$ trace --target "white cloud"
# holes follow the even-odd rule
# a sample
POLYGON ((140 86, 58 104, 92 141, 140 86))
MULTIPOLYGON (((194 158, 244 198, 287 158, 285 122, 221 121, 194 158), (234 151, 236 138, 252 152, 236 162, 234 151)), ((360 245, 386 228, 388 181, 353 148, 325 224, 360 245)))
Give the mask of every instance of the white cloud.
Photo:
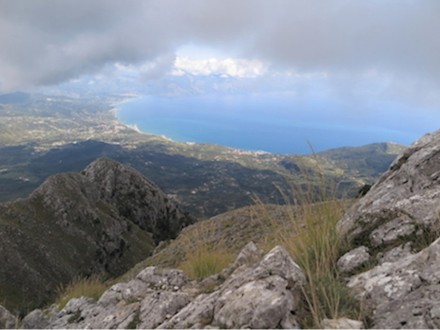
POLYGON ((216 58, 202 59, 194 59, 184 56, 178 56, 175 61, 172 74, 178 76, 186 74, 199 75, 216 75, 228 77, 245 78, 250 78, 264 75, 268 69, 268 65, 259 60, 255 60, 231 58, 220 59, 216 58))

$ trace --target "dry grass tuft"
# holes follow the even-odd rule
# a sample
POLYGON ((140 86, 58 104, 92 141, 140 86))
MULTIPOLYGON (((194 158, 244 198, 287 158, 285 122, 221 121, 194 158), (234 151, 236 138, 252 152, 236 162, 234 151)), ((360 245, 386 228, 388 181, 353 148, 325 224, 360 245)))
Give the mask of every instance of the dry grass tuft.
MULTIPOLYGON (((344 317, 360 320, 364 320, 365 316, 359 303, 353 296, 338 273, 336 265, 338 258, 350 249, 349 242, 339 235, 336 229, 337 223, 352 202, 348 200, 337 200, 332 198, 334 190, 323 175, 312 180, 307 173, 302 173, 306 181, 310 182, 309 186, 292 187, 293 197, 285 198, 286 202, 292 205, 284 215, 285 219, 281 222, 277 219, 271 219, 269 213, 265 211, 265 205, 257 201, 259 213, 268 215, 267 221, 271 227, 271 234, 268 238, 267 250, 277 244, 284 246, 289 252, 297 263, 305 272, 307 279, 307 285, 303 290, 303 299, 305 303, 305 321, 302 326, 308 328, 320 328, 321 322, 324 318, 334 319, 344 317)), ((317 166, 317 173, 320 173, 319 166, 317 166)))
POLYGON ((189 277, 193 279, 200 280, 210 276, 218 273, 228 266, 234 259, 234 255, 225 251, 214 249, 209 249, 202 247, 186 255, 186 260, 179 266, 189 277))
POLYGON ((200 280, 214 274, 218 273, 225 268, 234 260, 235 254, 226 245, 224 240, 218 237, 222 234, 220 233, 215 222, 206 222, 202 225, 199 225, 195 230, 187 231, 183 233, 181 238, 182 248, 184 252, 184 259, 179 266, 190 278, 200 280))
POLYGON ((339 257, 349 248, 347 242, 336 232, 336 224, 341 217, 343 208, 338 201, 329 201, 313 205, 305 205, 301 207, 301 215, 305 225, 297 229, 297 235, 293 237, 287 237, 283 238, 288 249, 305 272, 308 280, 308 285, 303 292, 311 318, 311 325, 319 327, 322 318, 333 318, 346 317, 358 319, 361 315, 358 303, 353 297, 338 273, 336 263, 339 257))
POLYGON ((58 289, 59 294, 56 303, 60 309, 64 308, 69 301, 74 298, 78 298, 83 296, 92 298, 98 300, 104 292, 108 289, 109 285, 105 283, 100 276, 91 276, 87 278, 76 278, 66 286, 58 289))

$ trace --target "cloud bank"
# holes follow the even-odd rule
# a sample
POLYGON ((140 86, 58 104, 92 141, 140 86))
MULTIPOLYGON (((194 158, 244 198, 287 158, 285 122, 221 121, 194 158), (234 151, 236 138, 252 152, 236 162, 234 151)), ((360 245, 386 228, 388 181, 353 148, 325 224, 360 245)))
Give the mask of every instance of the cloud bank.
POLYGON ((289 70, 304 75, 324 72, 343 85, 351 86, 354 79, 368 75, 382 75, 393 87, 397 94, 424 87, 427 97, 434 98, 440 83, 440 39, 436 36, 440 28, 440 0, 388 0, 353 1, 341 0, 328 1, 310 0, 212 0, 208 1, 190 0, 181 1, 163 0, 109 0, 73 1, 44 0, 22 1, 0 0, 0 92, 61 83, 87 75, 102 73, 106 68, 118 66, 126 72, 140 70, 144 79, 158 79, 169 72, 184 71, 250 76, 258 76, 266 72, 269 65, 272 70, 289 70), (176 58, 176 49, 190 43, 214 48, 228 55, 230 61, 220 60, 208 61, 176 58))

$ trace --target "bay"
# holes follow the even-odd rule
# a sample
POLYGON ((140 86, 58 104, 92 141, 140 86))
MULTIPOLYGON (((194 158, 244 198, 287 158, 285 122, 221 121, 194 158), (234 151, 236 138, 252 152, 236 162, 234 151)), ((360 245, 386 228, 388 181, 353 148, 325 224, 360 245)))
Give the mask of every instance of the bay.
POLYGON ((142 131, 150 134, 163 135, 175 141, 217 144, 245 150, 262 151, 285 154, 306 154, 312 152, 310 145, 314 151, 319 151, 346 146, 358 146, 376 142, 395 142, 407 144, 419 137, 417 132, 401 128, 395 121, 395 112, 403 111, 400 106, 393 109, 392 105, 388 105, 388 111, 377 120, 377 113, 370 111, 348 109, 346 105, 327 99, 313 99, 299 100, 291 95, 205 95, 172 97, 146 96, 124 102, 118 106, 117 117, 124 124, 135 125, 142 131))

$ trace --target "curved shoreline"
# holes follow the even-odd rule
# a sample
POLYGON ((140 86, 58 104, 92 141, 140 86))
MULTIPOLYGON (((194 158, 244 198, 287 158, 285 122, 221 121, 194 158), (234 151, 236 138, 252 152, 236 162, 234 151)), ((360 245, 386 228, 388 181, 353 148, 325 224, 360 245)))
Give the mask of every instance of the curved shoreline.
POLYGON ((133 130, 139 134, 151 136, 156 136, 172 142, 188 144, 193 144, 198 142, 179 141, 171 138, 163 134, 157 134, 152 132, 148 132, 143 130, 139 128, 138 124, 129 124, 123 121, 119 116, 119 112, 123 110, 120 105, 128 103, 132 101, 139 100, 145 97, 144 95, 136 95, 132 97, 126 97, 116 101, 110 103, 111 108, 109 110, 116 121, 120 124, 128 128, 133 130))

